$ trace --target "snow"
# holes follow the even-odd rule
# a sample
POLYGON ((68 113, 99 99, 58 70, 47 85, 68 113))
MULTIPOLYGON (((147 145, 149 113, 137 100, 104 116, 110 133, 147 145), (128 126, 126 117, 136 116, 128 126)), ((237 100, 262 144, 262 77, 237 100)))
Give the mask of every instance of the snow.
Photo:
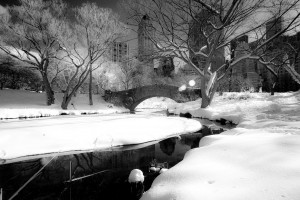
MULTIPOLYGON (((73 110, 65 111, 60 110, 58 104, 52 106, 48 109, 45 109, 44 94, 24 91, 5 90, 1 92, 0 108, 1 118, 8 117, 13 118, 22 116, 26 117, 43 115, 52 117, 22 120, 2 120, 0 123, 0 164, 41 157, 48 155, 56 156, 60 155, 98 150, 110 150, 114 147, 135 144, 139 144, 171 137, 177 136, 181 134, 197 131, 201 129, 201 125, 198 121, 175 117, 165 117, 160 115, 146 114, 142 115, 122 114, 107 114, 123 110, 109 106, 101 97, 94 98, 95 105, 91 107, 86 105, 88 101, 87 96, 79 95, 73 101, 74 106, 73 110), (80 113, 85 112, 95 112, 103 114, 81 116, 80 113), (57 116, 62 112, 67 112, 80 115, 78 116, 71 115, 65 116, 57 116), (90 110, 75 110, 75 108, 84 109, 90 110)), ((57 100, 59 103, 59 97, 57 94, 57 100)))
MULTIPOLYGON (((176 114, 190 112, 193 116, 215 120, 225 119, 238 125, 237 127, 219 134, 205 137, 200 141, 199 147, 188 151, 182 161, 170 169, 166 170, 156 178, 151 187, 143 196, 141 200, 172 200, 195 200, 201 199, 224 200, 283 199, 296 200, 300 199, 300 91, 296 92, 280 93, 271 96, 265 93, 226 93, 216 96, 211 106, 205 109, 199 108, 201 100, 180 104, 174 103, 168 106, 168 111, 176 114)), ((69 111, 79 115, 85 108, 87 112, 103 113, 106 115, 70 116, 55 116, 46 118, 22 120, 1 120, 0 125, 0 163, 7 163, 29 158, 39 157, 43 154, 60 155, 67 154, 71 152, 83 152, 103 149, 110 150, 118 145, 136 144, 163 139, 187 132, 194 132, 202 126, 196 121, 183 118, 154 115, 107 114, 107 113, 122 112, 122 109, 113 107, 97 96, 94 107, 85 106, 88 99, 84 95, 75 98, 69 111)), ((42 110, 45 115, 58 115, 61 111, 58 103, 46 109, 44 94, 34 93, 29 94, 25 91, 15 91, 5 90, 0 92, 0 115, 4 117, 3 110, 7 111, 6 116, 28 116, 28 110, 32 110, 34 116, 42 110)))
POLYGON ((174 117, 167 118, 162 116, 142 115, 135 115, 125 114, 123 115, 110 115, 100 116, 96 115, 76 117, 72 116, 52 118, 51 119, 45 118, 22 121, 5 121, 1 123, 0 138, 0 161, 19 158, 44 154, 59 154, 72 151, 89 151, 103 149, 108 149, 116 146, 134 144, 138 144, 170 137, 185 133, 194 132, 201 128, 201 124, 194 120, 190 120, 182 118, 174 117))
POLYGON ((142 171, 138 169, 134 169, 130 172, 128 180, 129 183, 133 183, 142 182, 143 184, 144 180, 144 176, 142 171))
POLYGON ((148 108, 154 109, 158 109, 162 110, 162 109, 166 110, 167 109, 169 105, 176 103, 174 100, 168 98, 162 97, 152 97, 140 103, 136 108, 137 109, 150 109, 148 108))
POLYGON ((153 183, 150 190, 143 195, 142 200, 154 199, 159 200, 191 200, 195 199, 230 200, 245 200, 262 199, 266 200, 277 199, 286 199, 293 200, 300 199, 300 92, 279 93, 274 96, 264 93, 226 93, 222 96, 217 96, 210 107, 205 109, 199 109, 200 100, 186 104, 176 104, 169 107, 169 111, 180 113, 189 112, 195 116, 214 120, 222 118, 238 124, 236 128, 224 132, 218 135, 204 137, 200 142, 200 147, 189 151, 181 162, 159 176, 153 183))
POLYGON ((21 90, 15 90, 5 89, 0 91, 0 119, 10 119, 32 117, 40 117, 55 116, 63 114, 74 115, 80 115, 83 113, 105 114, 126 112, 129 110, 122 108, 116 107, 104 101, 100 95, 93 95, 94 105, 92 106, 88 105, 88 94, 79 94, 75 97, 73 97, 69 105, 68 110, 62 110, 60 106, 63 94, 59 93, 54 94, 56 100, 54 105, 48 106, 46 104, 46 94, 29 91, 21 90))

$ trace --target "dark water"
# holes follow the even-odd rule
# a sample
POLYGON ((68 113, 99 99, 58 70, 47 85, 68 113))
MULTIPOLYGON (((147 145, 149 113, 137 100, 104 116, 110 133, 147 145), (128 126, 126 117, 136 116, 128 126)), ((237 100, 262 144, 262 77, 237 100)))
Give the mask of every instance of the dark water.
POLYGON ((14 197, 14 199, 31 200, 36 199, 40 200, 61 199, 82 199, 86 200, 91 199, 126 199, 125 192, 128 176, 131 170, 137 168, 142 170, 145 176, 145 180, 144 184, 145 190, 149 189, 154 178, 160 174, 157 172, 150 172, 149 168, 152 166, 162 166, 169 168, 181 161, 188 150, 199 146, 199 141, 203 136, 220 133, 223 129, 215 130, 205 127, 201 132, 183 135, 179 138, 172 138, 166 139, 155 144, 146 144, 135 146, 128 146, 110 151, 95 152, 61 156, 53 159, 47 166, 46 163, 50 161, 51 157, 20 162, 10 164, 0 165, 0 191, 2 187, 2 200, 7 200, 33 176, 43 167, 45 168, 14 197))

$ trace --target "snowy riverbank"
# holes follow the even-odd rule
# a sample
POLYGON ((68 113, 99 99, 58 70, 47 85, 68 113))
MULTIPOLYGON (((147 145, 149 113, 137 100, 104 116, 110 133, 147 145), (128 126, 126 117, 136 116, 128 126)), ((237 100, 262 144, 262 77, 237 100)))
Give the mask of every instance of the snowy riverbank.
POLYGON ((33 119, 22 121, 4 121, 0 123, 0 164, 20 160, 28 159, 47 154, 56 155, 61 155, 72 152, 82 152, 109 149, 116 146, 134 144, 139 144, 151 141, 160 140, 165 138, 174 137, 184 133, 195 132, 201 129, 201 125, 198 121, 175 117, 169 117, 150 115, 112 114, 100 116, 95 115, 85 116, 66 116, 47 118, 33 119))
POLYGON ((60 109, 59 105, 60 95, 56 95, 57 104, 47 107, 45 104, 45 94, 36 93, 27 91, 9 90, 4 90, 0 92, 0 118, 17 118, 22 117, 27 118, 45 116, 53 116, 38 119, 16 120, 4 120, 0 121, 0 164, 39 157, 46 154, 52 156, 57 155, 61 155, 72 152, 81 152, 92 151, 102 149, 108 149, 116 146, 134 144, 138 144, 162 139, 172 137, 191 132, 195 132, 201 129, 201 125, 198 121, 175 117, 167 117, 159 115, 143 114, 145 115, 119 114, 120 115, 110 113, 124 112, 127 109, 117 108, 106 102, 99 96, 94 96, 94 106, 87 106, 88 99, 86 95, 79 95, 73 99, 70 110, 66 111, 60 109), (104 115, 97 115, 79 116, 83 113, 99 113, 104 115), (65 112, 72 116, 55 116, 65 112))
MULTIPOLYGON (((219 200, 232 200, 283 199, 296 200, 300 199, 300 91, 292 93, 283 93, 273 96, 263 93, 226 93, 222 96, 216 96, 211 106, 206 109, 199 109, 199 101, 191 102, 184 104, 174 104, 169 106, 169 112, 180 113, 188 112, 197 117, 207 118, 213 120, 225 119, 239 125, 235 128, 217 135, 207 136, 200 141, 200 147, 189 151, 182 162, 162 174, 154 181, 150 190, 146 192, 142 198, 144 200, 156 199, 167 200, 175 199, 180 200, 206 199, 219 200)), ((180 118, 169 118, 160 116, 134 115, 110 115, 99 117, 95 115, 85 116, 70 116, 35 119, 20 121, 4 120, 0 122, 0 159, 17 159, 24 156, 37 156, 37 154, 48 153, 54 155, 62 152, 110 148, 111 146, 138 143, 170 137, 186 132, 192 132, 198 130, 201 126, 197 121, 180 118), (110 134, 102 134, 108 129, 110 134)), ((4 97, 0 92, 0 115, 5 108, 11 116, 14 112, 18 116, 24 108, 40 110, 45 108, 44 99, 37 100, 37 93, 28 96, 28 101, 17 97, 4 97)), ((99 112, 115 111, 113 107, 99 98, 95 104, 99 103, 98 108, 99 112)), ((84 103, 78 103, 85 98, 80 98, 72 104, 77 108, 93 110, 84 103)), ((60 105, 53 105, 51 110, 56 113, 60 105)))
POLYGON ((262 199, 266 200, 277 199, 300 199, 300 105, 300 91, 293 93, 284 93, 273 96, 268 94, 236 93, 227 93, 222 96, 217 96, 211 106, 206 109, 198 109, 196 103, 172 105, 168 110, 178 113, 189 112, 195 116, 214 120, 223 118, 238 124, 237 128, 224 132, 219 135, 207 136, 200 141, 200 147, 189 151, 185 156, 184 160, 160 176, 154 181, 150 190, 144 194, 142 200, 169 200, 173 199, 180 200, 197 200, 201 199, 212 200, 251 200, 262 199))
POLYGON ((127 109, 118 107, 104 101, 100 95, 93 95, 94 106, 88 106, 88 94, 79 94, 75 97, 73 97, 67 110, 62 110, 60 106, 62 99, 62 93, 56 93, 55 96, 56 101, 54 105, 48 106, 46 104, 46 97, 45 93, 39 93, 22 90, 15 90, 5 89, 0 91, 0 120, 3 119, 31 118, 45 117, 61 115, 71 115, 94 114, 105 114, 118 113, 129 112, 127 109))

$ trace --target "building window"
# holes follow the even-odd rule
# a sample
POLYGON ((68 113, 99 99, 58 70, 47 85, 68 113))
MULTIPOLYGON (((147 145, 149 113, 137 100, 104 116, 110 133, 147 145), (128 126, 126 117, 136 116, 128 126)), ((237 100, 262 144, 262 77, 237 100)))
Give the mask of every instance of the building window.
POLYGON ((255 60, 254 63, 254 71, 257 72, 258 72, 258 61, 255 60))

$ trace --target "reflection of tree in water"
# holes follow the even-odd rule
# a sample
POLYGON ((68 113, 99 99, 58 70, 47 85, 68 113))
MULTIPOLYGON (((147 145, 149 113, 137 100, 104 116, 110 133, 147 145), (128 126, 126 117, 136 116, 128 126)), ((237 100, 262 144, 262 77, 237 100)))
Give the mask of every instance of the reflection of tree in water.
MULTIPOLYGON (((127 191, 128 182, 126 182, 130 171, 134 168, 147 168, 149 163, 153 158, 155 154, 155 145, 141 149, 125 151, 119 151, 97 152, 60 156, 51 161, 41 172, 38 176, 33 179, 16 197, 16 200, 21 199, 25 200, 38 199, 70 199, 70 187, 73 200, 80 199, 95 199, 101 197, 100 199, 122 199, 125 195, 127 191), (70 171, 72 178, 72 181, 70 185, 70 171)), ((4 199, 8 199, 14 193, 28 180, 46 164, 50 161, 52 157, 43 157, 45 158, 4 165, 0 166, 0 186, 4 191, 4 199)))
POLYGON ((175 149, 176 142, 176 138, 171 138, 164 140, 160 142, 159 143, 161 151, 170 156, 172 155, 175 149))
POLYGON ((73 176, 77 170, 82 169, 80 170, 84 172, 82 173, 88 173, 97 171, 96 170, 94 166, 94 157, 96 158, 98 157, 94 155, 96 154, 89 153, 85 153, 87 154, 74 155, 76 162, 74 162, 73 176))
MULTIPOLYGON (((117 199, 137 199, 137 197, 132 197, 130 191, 139 188, 137 184, 136 187, 131 188, 127 180, 130 170, 141 167, 143 163, 146 165, 152 159, 155 152, 155 146, 150 146, 139 150, 119 151, 97 152, 81 154, 72 156, 72 178, 78 178, 94 174, 96 174, 87 178, 79 179, 81 180, 72 182, 72 199, 95 199, 95 197, 101 197, 100 199, 112 200, 117 199), (97 174, 97 173, 105 170, 105 172, 97 174)), ((67 198, 70 189, 65 190, 62 199, 67 198)))
POLYGON ((199 132, 192 134, 185 135, 181 136, 181 138, 180 143, 186 145, 190 146, 191 148, 191 149, 199 147, 199 143, 202 138, 209 135, 218 134, 222 132, 223 132, 223 130, 222 128, 218 130, 210 130, 212 129, 206 126, 203 126, 203 127, 199 132))
POLYGON ((200 139, 204 136, 200 133, 196 133, 194 134, 185 135, 181 136, 180 144, 181 143, 182 145, 186 145, 191 147, 191 149, 198 147, 199 147, 199 143, 200 139))
MULTIPOLYGON (((0 166, 0 188, 3 188, 3 198, 8 199, 20 188, 33 176, 43 167, 44 163, 39 159, 35 159, 30 161, 15 163, 0 166)), ((47 170, 44 170, 39 173, 40 174, 36 177, 19 192, 15 199, 32 199, 34 195, 38 195, 42 194, 46 192, 50 193, 45 187, 52 178, 47 170), (38 190, 34 189, 39 186, 38 190)))
POLYGON ((213 134, 212 130, 208 127, 207 126, 203 126, 203 129, 201 131, 203 135, 203 138, 205 136, 212 135, 213 134))
MULTIPOLYGON (((206 126, 203 126, 203 130, 202 128, 199 133, 185 135, 181 136, 181 138, 180 143, 191 147, 191 149, 194 148, 199 147, 199 143, 202 137, 214 134, 211 129, 206 126)), ((159 142, 160 148, 162 152, 169 156, 171 156, 175 150, 176 142, 177 138, 170 138, 159 142)))

